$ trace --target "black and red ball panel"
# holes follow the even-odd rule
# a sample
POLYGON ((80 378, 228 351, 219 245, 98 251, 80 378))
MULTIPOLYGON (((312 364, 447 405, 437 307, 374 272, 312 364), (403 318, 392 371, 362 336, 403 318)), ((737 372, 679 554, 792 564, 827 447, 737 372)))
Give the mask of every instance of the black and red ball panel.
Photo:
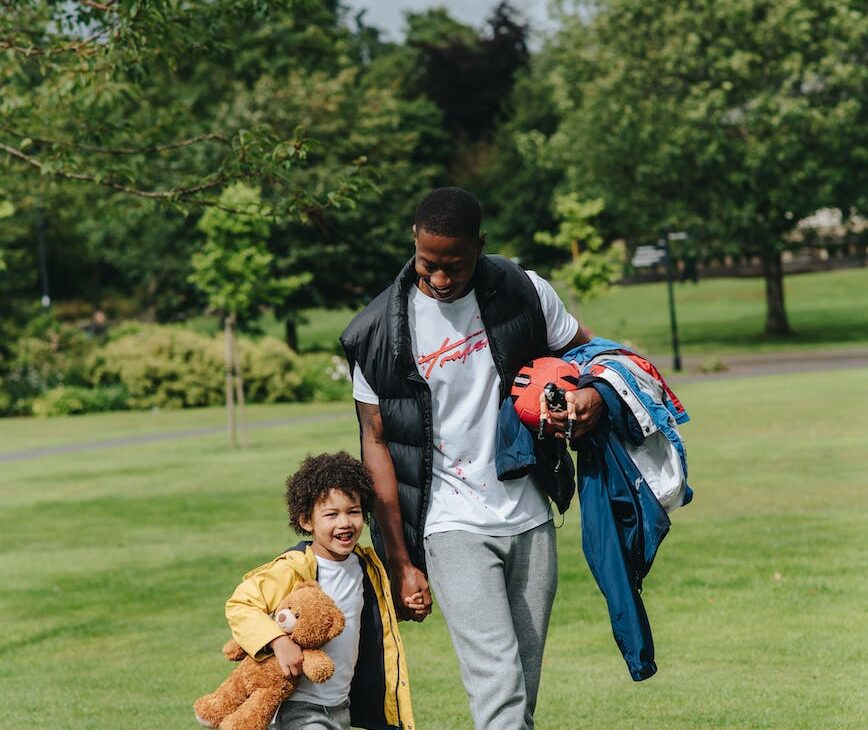
POLYGON ((546 385, 551 382, 565 391, 576 390, 578 385, 578 374, 576 368, 570 363, 555 357, 542 357, 534 360, 520 369, 513 382, 511 389, 511 397, 516 411, 522 423, 535 430, 539 427, 540 409, 540 397, 546 385))

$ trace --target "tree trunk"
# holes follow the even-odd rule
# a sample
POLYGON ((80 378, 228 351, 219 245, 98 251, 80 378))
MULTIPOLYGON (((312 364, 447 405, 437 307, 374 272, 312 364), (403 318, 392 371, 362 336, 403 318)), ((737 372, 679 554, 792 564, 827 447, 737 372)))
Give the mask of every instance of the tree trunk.
POLYGON ((298 331, 297 320, 293 315, 289 315, 285 321, 285 341, 289 348, 296 352, 298 351, 298 331))
POLYGON ((781 253, 776 250, 762 252, 762 267, 765 280, 767 312, 766 316, 765 333, 772 335, 787 335, 792 333, 788 321, 784 301, 784 293, 783 274, 781 253))
POLYGON ((233 399, 233 362, 234 334, 235 318, 234 314, 229 314, 225 317, 224 324, 225 346, 224 352, 225 358, 225 393, 227 412, 227 434, 230 447, 234 449, 237 445, 235 413, 233 399))
POLYGON ((244 449, 249 445, 243 382, 243 372, 240 360, 237 343, 237 339, 233 335, 232 349, 233 369, 234 373, 236 402, 238 407, 238 421, 240 426, 241 444, 244 449))

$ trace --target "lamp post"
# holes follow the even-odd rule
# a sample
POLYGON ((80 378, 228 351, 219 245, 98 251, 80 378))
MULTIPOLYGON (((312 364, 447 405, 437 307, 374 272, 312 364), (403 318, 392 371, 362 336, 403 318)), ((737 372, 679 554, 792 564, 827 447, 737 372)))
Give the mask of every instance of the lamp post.
POLYGON ((42 289, 41 305, 47 309, 50 305, 51 301, 49 292, 47 262, 47 258, 45 242, 44 222, 41 203, 41 199, 36 208, 36 224, 37 242, 39 266, 42 289))
POLYGON ((670 232, 664 229, 659 244, 663 248, 666 269, 671 336, 673 355, 673 370, 679 373, 682 369, 682 364, 678 334, 673 282, 674 276, 674 266, 671 255, 670 240, 686 240, 689 235, 685 232, 670 232))

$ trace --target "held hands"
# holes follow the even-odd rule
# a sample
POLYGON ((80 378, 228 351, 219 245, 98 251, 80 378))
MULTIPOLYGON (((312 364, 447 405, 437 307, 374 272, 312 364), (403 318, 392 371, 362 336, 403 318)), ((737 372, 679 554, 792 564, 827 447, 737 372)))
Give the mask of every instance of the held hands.
POLYGON ((301 649, 296 643, 292 641, 288 635, 284 635, 271 640, 270 645, 284 676, 289 677, 296 678, 300 676, 302 672, 303 655, 301 649))
POLYGON ((572 441, 586 434, 594 428, 604 411, 604 404, 602 398, 594 388, 583 388, 578 390, 568 391, 564 394, 567 405, 566 409, 561 411, 551 411, 544 394, 540 395, 540 417, 549 420, 556 429, 555 437, 572 441))
POLYGON ((406 567, 394 571, 393 586, 393 593, 396 611, 400 619, 421 622, 431 613, 432 602, 427 580, 423 572, 409 563, 406 567))

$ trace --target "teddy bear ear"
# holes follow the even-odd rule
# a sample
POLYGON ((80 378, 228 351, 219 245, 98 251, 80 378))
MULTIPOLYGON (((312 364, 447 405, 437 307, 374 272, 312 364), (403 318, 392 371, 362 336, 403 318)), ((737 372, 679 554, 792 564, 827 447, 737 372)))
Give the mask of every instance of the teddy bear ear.
POLYGON ((296 585, 296 589, 301 588, 320 588, 319 584, 315 581, 309 580, 296 585))

